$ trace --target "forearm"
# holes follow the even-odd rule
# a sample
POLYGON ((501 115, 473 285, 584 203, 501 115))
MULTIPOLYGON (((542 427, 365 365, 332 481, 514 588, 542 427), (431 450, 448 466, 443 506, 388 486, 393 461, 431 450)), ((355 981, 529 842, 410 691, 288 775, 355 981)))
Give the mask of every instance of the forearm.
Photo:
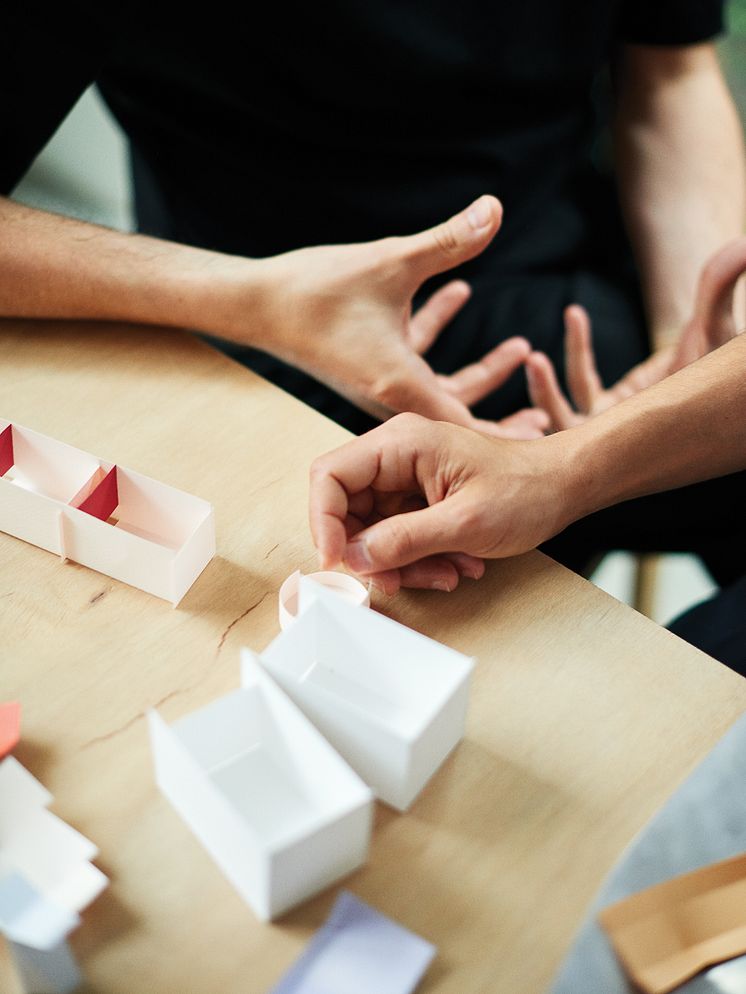
POLYGON ((256 313, 255 326, 249 318, 242 334, 249 345, 252 326, 259 328, 264 299, 264 275, 261 263, 139 235, 127 234, 28 207, 0 197, 0 316, 7 317, 111 320, 189 328, 235 338, 232 317, 238 288, 250 317, 252 303, 256 313))
POLYGON ((744 469, 746 461, 746 335, 741 335, 694 363, 578 427, 546 439, 561 450, 563 467, 572 484, 567 488, 569 520, 574 520, 594 511, 628 499, 681 486, 744 469))
POLYGON ((627 46, 621 56, 618 77, 618 105, 615 126, 615 148, 621 203, 640 271, 654 346, 670 344, 692 312, 698 277, 705 261, 723 244, 743 233, 746 216, 746 188, 743 135, 735 107, 722 75, 713 46, 703 45, 685 50, 627 46))

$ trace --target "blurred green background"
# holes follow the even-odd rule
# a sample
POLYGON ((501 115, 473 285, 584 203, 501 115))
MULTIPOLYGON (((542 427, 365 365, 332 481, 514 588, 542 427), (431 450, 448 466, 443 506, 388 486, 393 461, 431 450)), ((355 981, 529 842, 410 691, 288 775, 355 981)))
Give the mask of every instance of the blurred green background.
POLYGON ((728 37, 721 42, 720 47, 723 64, 727 76, 739 106, 742 120, 746 127, 746 0, 730 0, 727 6, 729 32, 728 37))

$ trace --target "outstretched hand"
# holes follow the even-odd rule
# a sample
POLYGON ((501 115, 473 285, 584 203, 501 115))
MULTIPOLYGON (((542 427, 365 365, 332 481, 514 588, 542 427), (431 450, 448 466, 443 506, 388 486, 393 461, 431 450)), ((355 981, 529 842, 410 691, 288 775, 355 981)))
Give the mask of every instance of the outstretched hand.
POLYGON ((271 295, 263 317, 273 330, 266 337, 268 350, 319 379, 382 421, 395 413, 411 411, 436 420, 448 421, 492 435, 529 438, 541 436, 549 421, 543 411, 527 409, 499 422, 476 419, 469 408, 501 386, 529 357, 530 344, 517 336, 504 342, 477 361, 448 376, 436 374, 423 356, 470 297, 469 285, 456 279, 437 290, 413 315, 411 300, 425 281, 475 257, 485 249, 499 229, 503 209, 494 197, 484 195, 466 210, 433 228, 408 237, 394 237, 359 245, 325 246, 300 250, 262 261, 277 292, 271 295))
POLYGON ((555 431, 572 427, 658 382, 733 338, 738 332, 733 310, 734 291, 739 278, 746 270, 746 238, 741 238, 724 247, 709 261, 700 278, 693 315, 684 328, 677 344, 657 351, 630 371, 612 387, 605 389, 597 370, 592 342, 591 322, 587 313, 580 305, 572 305, 564 311, 566 372, 570 400, 566 398, 558 382, 551 359, 541 353, 533 353, 525 363, 530 398, 535 407, 546 412, 555 431))

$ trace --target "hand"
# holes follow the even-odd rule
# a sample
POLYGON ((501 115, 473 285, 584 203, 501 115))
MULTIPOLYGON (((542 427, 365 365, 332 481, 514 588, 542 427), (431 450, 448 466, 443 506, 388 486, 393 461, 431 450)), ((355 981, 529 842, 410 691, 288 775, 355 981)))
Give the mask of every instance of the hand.
POLYGON ((559 386, 551 360, 541 353, 533 353, 525 365, 531 403, 547 412, 553 430, 563 430, 583 422, 670 375, 728 341, 738 333, 733 311, 734 292, 739 278, 746 269, 746 237, 728 244, 710 260, 700 276, 693 317, 686 324, 677 344, 657 351, 630 371, 611 388, 604 389, 596 367, 592 341, 590 320, 586 311, 577 304, 565 310, 565 348, 568 388, 574 406, 569 403, 559 386))
MULTIPOLYGON (((539 437, 549 421, 543 412, 527 409, 497 423, 476 419, 468 408, 502 385, 530 354, 530 344, 523 338, 510 338, 474 363, 449 376, 437 376, 422 356, 468 299, 471 291, 464 281, 454 280, 435 292, 414 316, 411 299, 426 279, 473 258, 485 249, 499 228, 502 210, 497 199, 484 195, 467 210, 432 229, 407 237, 393 237, 366 244, 309 248, 261 261, 271 289, 263 313, 264 337, 253 342, 312 375, 381 420, 401 411, 415 411, 429 418, 453 422, 491 434, 524 437, 539 437)), ((241 307, 229 338, 241 339, 235 323, 243 321, 250 308, 241 307)))
POLYGON ((486 437, 463 428, 407 414, 396 418, 315 461, 311 469, 310 526, 324 570, 343 563, 354 572, 369 578, 386 593, 394 593, 402 586, 454 590, 462 575, 478 579, 484 572, 484 558, 512 556, 529 550, 566 527, 576 505, 568 475, 576 461, 566 456, 568 434, 534 441, 511 441, 486 437))

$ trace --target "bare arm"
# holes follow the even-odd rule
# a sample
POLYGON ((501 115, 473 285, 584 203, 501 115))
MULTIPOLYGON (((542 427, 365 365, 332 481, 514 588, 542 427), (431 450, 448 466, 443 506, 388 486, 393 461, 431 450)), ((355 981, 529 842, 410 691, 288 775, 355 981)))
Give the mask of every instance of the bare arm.
POLYGON ((445 554, 456 552, 480 559, 511 556, 534 548, 580 517, 617 502, 746 468, 746 335, 741 335, 694 363, 579 426, 539 440, 525 442, 488 439, 452 425, 432 424, 410 414, 401 416, 316 461, 311 474, 310 525, 324 566, 344 561, 353 571, 373 577, 390 594, 403 585, 453 589, 460 577, 445 554))
POLYGON ((743 132, 712 43, 681 47, 626 45, 620 52, 617 75, 618 101, 614 133, 621 202, 640 270, 654 347, 670 345, 692 312, 698 276, 706 259, 725 243, 743 233, 746 220, 746 174, 743 132))
POLYGON ((585 467, 577 474, 575 518, 625 500, 746 469, 746 334, 742 334, 699 360, 578 428, 552 437, 559 441, 566 436, 569 447, 568 456, 585 467))
POLYGON ((348 246, 321 246, 256 261, 138 235, 126 234, 30 208, 0 197, 0 317, 103 319, 189 328, 262 349, 307 371, 380 418, 407 409, 491 432, 533 437, 549 422, 543 412, 527 411, 499 424, 474 419, 468 408, 501 384, 526 358, 531 350, 525 339, 508 339, 478 362, 450 376, 437 377, 422 356, 470 295, 469 286, 457 280, 443 286, 412 316, 411 299, 427 278, 478 255, 492 240, 501 222, 501 207, 493 197, 482 197, 471 207, 433 229, 410 236, 348 246))
POLYGON ((0 197, 0 316, 9 317, 111 320, 191 328, 235 338, 239 330, 230 328, 228 310, 237 286, 241 286, 249 314, 242 337, 246 344, 255 344, 263 312, 268 280, 260 264, 140 235, 126 234, 33 208, 0 197))

